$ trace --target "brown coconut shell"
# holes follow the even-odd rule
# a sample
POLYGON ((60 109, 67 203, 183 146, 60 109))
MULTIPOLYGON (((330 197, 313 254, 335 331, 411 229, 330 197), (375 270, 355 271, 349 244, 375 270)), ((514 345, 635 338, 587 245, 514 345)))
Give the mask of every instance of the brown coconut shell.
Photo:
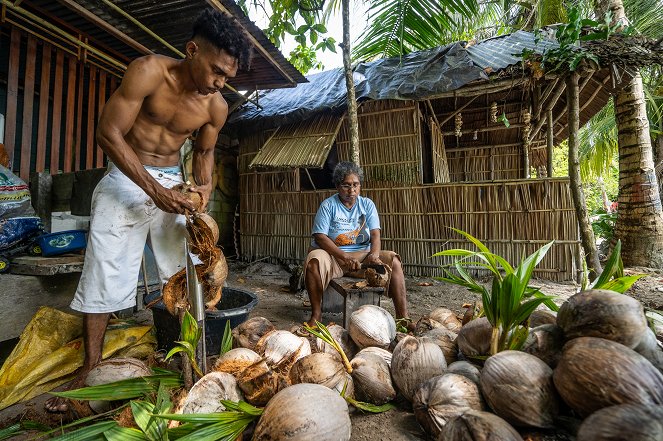
POLYGON ((177 191, 182 194, 190 200, 194 206, 195 210, 198 211, 202 209, 202 198, 199 193, 191 191, 192 186, 194 185, 182 183, 170 188, 173 190, 177 191))
POLYGON ((496 414, 515 426, 546 428, 553 428, 555 419, 559 410, 559 399, 554 386, 552 377, 553 373, 552 369, 537 357, 523 352, 507 350, 497 353, 487 359, 481 372, 480 384, 483 395, 486 401, 496 414))
POLYGON ((365 271, 365 276, 368 286, 375 287, 386 287, 389 283, 389 273, 387 272, 383 274, 378 273, 375 269, 371 268, 367 268, 365 271))
POLYGON ((237 382, 244 395, 246 401, 256 406, 265 406, 275 394, 287 387, 291 385, 288 377, 272 370, 264 360, 260 360, 244 369, 237 377, 237 382))
POLYGON ((215 371, 226 373, 236 376, 249 366, 261 360, 262 357, 252 350, 245 348, 234 348, 219 357, 214 364, 213 369, 215 371))
POLYGON ((555 386, 564 401, 580 415, 585 416, 605 407, 622 404, 663 405, 663 375, 645 358, 631 349, 613 341, 592 337, 580 337, 569 342, 564 346, 562 355, 554 371, 553 378, 555 386))
POLYGON ((487 318, 483 317, 472 320, 463 326, 459 332, 456 341, 459 351, 464 355, 470 357, 488 355, 490 351, 490 345, 492 334, 492 327, 487 318))
POLYGON ((523 439, 515 429, 507 422, 498 416, 488 412, 473 410, 469 410, 460 415, 449 420, 436 439, 438 441, 523 441, 523 439))
POLYGON ((436 308, 427 316, 431 319, 436 321, 440 323, 447 329, 457 334, 460 330, 462 326, 461 322, 456 316, 454 312, 449 309, 445 308, 436 308))
POLYGON ((224 255, 221 252, 218 259, 211 264, 204 274, 203 277, 206 283, 213 287, 219 288, 223 287, 228 275, 228 266, 224 255))
POLYGON ((634 348, 640 341, 647 326, 647 322, 642 304, 637 300, 629 296, 606 290, 587 290, 573 296, 561 306, 557 316, 557 324, 563 330, 567 340, 579 337, 599 337, 620 343, 630 348, 634 348))
POLYGON ((447 366, 457 360, 458 348, 456 342, 457 334, 444 327, 433 329, 423 334, 422 336, 433 340, 440 348, 443 352, 447 366))
POLYGON ((529 318, 529 328, 535 328, 542 325, 549 324, 556 324, 557 316, 550 311, 544 310, 536 310, 532 312, 529 318))
POLYGON ((556 324, 545 324, 529 330, 528 336, 521 350, 535 356, 543 361, 552 368, 556 366, 558 361, 561 356, 562 350, 564 343, 563 331, 556 324))
POLYGON ((446 373, 452 373, 464 376, 472 381, 478 385, 480 382, 480 370, 476 366, 469 362, 465 361, 457 361, 448 365, 446 373))
POLYGON ((427 316, 424 316, 419 319, 415 325, 414 335, 418 336, 422 336, 426 333, 434 329, 444 328, 443 324, 435 320, 434 320, 427 316))
POLYGON ((663 406, 624 404, 604 408, 597 411, 584 420, 578 431, 576 441, 621 441, 625 440, 632 441, 646 441, 663 440, 663 406))
POLYGON ((255 350, 256 343, 267 333, 275 330, 274 325, 267 319, 263 317, 252 317, 232 330, 234 346, 255 350))
POLYGON ((357 356, 352 359, 351 364, 353 370, 352 375, 356 394, 358 399, 377 405, 382 405, 392 400, 396 397, 396 391, 393 384, 390 372, 390 367, 386 360, 381 356, 370 352, 364 352, 370 349, 380 349, 378 348, 366 348, 362 352, 361 356, 357 356))
POLYGON ((392 355, 391 368, 391 372, 394 383, 398 389, 408 401, 412 401, 414 395, 422 383, 431 378, 444 373, 447 366, 443 352, 434 341, 425 337, 420 337, 406 336, 396 347, 392 355))
POLYGON ((446 423, 451 419, 470 409, 479 410, 484 410, 483 400, 477 384, 463 376, 451 373, 447 373, 430 379, 423 383, 414 396, 412 404, 415 417, 431 438, 437 437, 446 423))
POLYGON ((663 351, 661 343, 658 342, 656 335, 652 330, 648 328, 643 335, 641 341, 634 349, 637 352, 642 355, 654 365, 657 369, 663 373, 663 351))
POLYGON ((291 368, 289 374, 289 379, 292 384, 307 383, 319 384, 334 390, 340 393, 345 389, 345 395, 354 398, 354 389, 352 377, 347 372, 341 360, 329 353, 318 352, 310 354, 298 360, 291 368))

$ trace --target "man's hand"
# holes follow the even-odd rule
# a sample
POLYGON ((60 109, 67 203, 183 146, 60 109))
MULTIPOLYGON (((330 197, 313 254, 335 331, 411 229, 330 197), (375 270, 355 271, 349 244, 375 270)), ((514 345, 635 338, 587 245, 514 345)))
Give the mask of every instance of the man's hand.
POLYGON ((361 269, 361 262, 358 260, 349 256, 346 253, 341 260, 340 265, 345 271, 350 272, 357 271, 361 269))
POLYGON ((190 191, 198 193, 201 197, 202 202, 201 206, 200 211, 204 211, 207 206, 213 190, 211 181, 210 183, 203 185, 195 185, 188 190, 190 191))
POLYGON ((193 203, 185 196, 180 192, 162 187, 156 189, 156 193, 150 196, 157 207, 166 212, 180 214, 184 214, 186 210, 192 213, 196 210, 193 203))
POLYGON ((379 256, 379 253, 371 253, 366 256, 364 262, 368 264, 379 265, 384 265, 379 256))

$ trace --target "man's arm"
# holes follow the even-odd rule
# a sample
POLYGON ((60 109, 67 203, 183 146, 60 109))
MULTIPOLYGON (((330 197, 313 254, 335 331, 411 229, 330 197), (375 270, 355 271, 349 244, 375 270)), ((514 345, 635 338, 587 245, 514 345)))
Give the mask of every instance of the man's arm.
POLYGON ((128 177, 141 188, 151 197, 157 207, 167 212, 182 213, 185 208, 190 210, 194 208, 192 203, 183 196, 160 185, 145 169, 132 147, 128 145, 124 137, 131 129, 139 113, 145 98, 150 95, 163 80, 161 68, 152 57, 144 57, 136 60, 130 64, 117 91, 113 94, 104 106, 99 122, 96 135, 96 141, 112 162, 128 177))
POLYGON ((212 174, 214 167, 214 151, 219 132, 225 123, 227 118, 228 108, 224 99, 219 95, 218 99, 213 100, 211 107, 211 121, 200 128, 199 132, 194 145, 192 169, 193 174, 194 186, 191 190, 200 193, 202 200, 202 210, 206 207, 212 191, 212 174))

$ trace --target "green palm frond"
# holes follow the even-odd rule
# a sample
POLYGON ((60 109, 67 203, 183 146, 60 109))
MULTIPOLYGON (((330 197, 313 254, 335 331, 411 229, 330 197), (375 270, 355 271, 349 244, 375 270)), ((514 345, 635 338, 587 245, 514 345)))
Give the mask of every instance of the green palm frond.
POLYGON ((604 108, 595 115, 579 132, 580 149, 579 151, 581 176, 584 181, 603 175, 615 162, 618 150, 617 131, 614 113, 614 106, 611 100, 604 108))
POLYGON ((656 39, 663 37, 663 9, 660 0, 623 0, 625 11, 633 28, 640 34, 656 39))

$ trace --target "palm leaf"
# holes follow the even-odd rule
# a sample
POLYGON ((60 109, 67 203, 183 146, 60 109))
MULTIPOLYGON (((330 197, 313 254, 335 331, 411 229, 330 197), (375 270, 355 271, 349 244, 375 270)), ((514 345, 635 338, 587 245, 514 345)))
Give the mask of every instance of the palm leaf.
POLYGON ((230 324, 230 320, 227 320, 226 322, 224 331, 222 339, 220 352, 220 356, 226 353, 232 349, 233 340, 232 339, 232 334, 230 324))
POLYGON ((120 427, 116 425, 116 426, 109 429, 108 431, 104 432, 105 439, 108 441, 156 441, 156 439, 148 438, 146 434, 137 429, 133 428, 120 427))
POLYGON ((118 427, 116 421, 103 421, 66 433, 60 435, 53 438, 49 438, 49 441, 69 441, 73 440, 80 441, 105 441, 104 433, 110 430, 114 427, 118 427))
POLYGON ((83 388, 60 392, 51 392, 52 395, 73 399, 82 400, 119 400, 137 398, 157 391, 160 384, 167 388, 174 388, 182 386, 182 381, 179 373, 169 372, 171 373, 161 373, 150 376, 141 377, 114 382, 103 385, 87 387, 83 388))

